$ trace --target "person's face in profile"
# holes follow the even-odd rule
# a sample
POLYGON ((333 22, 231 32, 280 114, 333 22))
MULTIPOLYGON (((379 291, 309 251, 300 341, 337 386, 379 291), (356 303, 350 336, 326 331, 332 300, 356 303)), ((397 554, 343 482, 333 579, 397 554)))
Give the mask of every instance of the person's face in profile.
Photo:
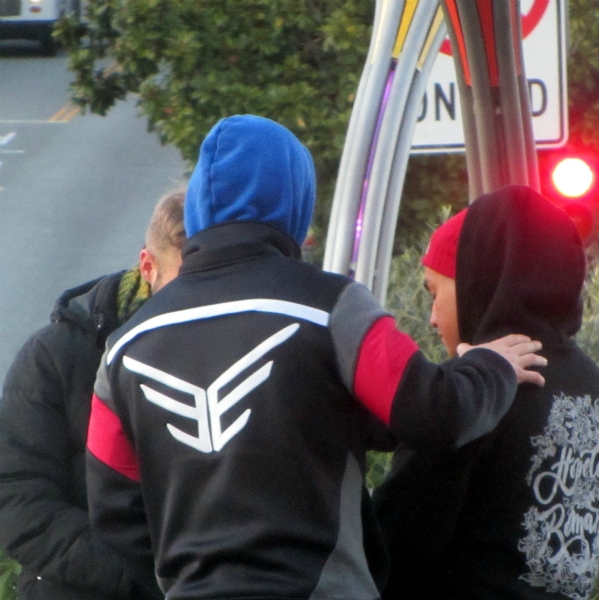
POLYGON ((439 273, 425 266, 424 268, 425 282, 425 286, 432 296, 433 302, 430 318, 430 324, 437 330, 442 342, 446 349, 450 357, 455 356, 458 344, 460 343, 458 325, 455 280, 439 273))

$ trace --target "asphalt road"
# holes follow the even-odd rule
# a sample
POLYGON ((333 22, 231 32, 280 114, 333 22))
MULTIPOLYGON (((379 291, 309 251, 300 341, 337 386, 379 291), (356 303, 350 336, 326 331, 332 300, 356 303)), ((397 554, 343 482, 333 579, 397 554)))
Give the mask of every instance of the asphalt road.
POLYGON ((134 97, 120 103, 105 117, 87 114, 82 116, 68 104, 68 85, 72 78, 64 54, 49 59, 40 55, 34 42, 0 42, 0 377, 2 381, 15 353, 31 333, 47 323, 54 301, 66 289, 107 273, 129 267, 135 263, 153 207, 161 195, 185 180, 185 166, 176 148, 161 146, 156 135, 147 132, 145 117, 139 117, 134 97))

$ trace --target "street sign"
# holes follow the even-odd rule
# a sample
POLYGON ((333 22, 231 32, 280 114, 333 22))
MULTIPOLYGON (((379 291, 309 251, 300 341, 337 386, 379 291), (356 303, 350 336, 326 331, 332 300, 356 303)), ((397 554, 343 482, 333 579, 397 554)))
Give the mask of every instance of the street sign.
MULTIPOLYGON (((537 148, 553 148, 563 146, 568 139, 567 114, 566 50, 566 0, 521 0, 522 14, 523 53, 530 94, 533 129, 537 148)), ((453 58, 448 39, 441 48, 430 74, 414 134, 411 152, 415 154, 464 152, 464 137, 458 89, 453 58)))

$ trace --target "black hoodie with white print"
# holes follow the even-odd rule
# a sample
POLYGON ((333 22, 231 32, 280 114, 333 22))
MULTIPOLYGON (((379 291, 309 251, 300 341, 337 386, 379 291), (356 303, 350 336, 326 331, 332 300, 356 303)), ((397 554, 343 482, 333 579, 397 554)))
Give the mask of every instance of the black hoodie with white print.
POLYGON ((540 340, 549 365, 542 370, 547 383, 543 389, 523 383, 510 410, 494 431, 452 453, 395 453, 393 473, 375 493, 375 502, 391 556, 392 574, 383 597, 389 600, 401 597, 410 589, 419 589, 418 598, 471 599, 587 599, 597 574, 599 510, 599 367, 579 349, 572 337, 580 328, 582 312, 581 292, 585 275, 584 248, 570 217, 528 187, 508 186, 478 199, 470 206, 461 232, 457 257, 456 287, 460 340, 475 345, 515 331, 540 340))

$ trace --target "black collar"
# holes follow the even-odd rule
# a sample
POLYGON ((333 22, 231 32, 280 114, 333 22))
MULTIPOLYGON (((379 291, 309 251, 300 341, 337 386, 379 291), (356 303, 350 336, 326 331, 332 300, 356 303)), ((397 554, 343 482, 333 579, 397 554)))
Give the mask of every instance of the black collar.
POLYGON ((264 223, 246 221, 242 222, 230 222, 214 226, 197 233, 188 240, 183 249, 183 264, 180 270, 181 274, 188 272, 221 267, 249 260, 263 256, 277 254, 297 259, 301 259, 301 250, 295 241, 276 227, 264 223))

